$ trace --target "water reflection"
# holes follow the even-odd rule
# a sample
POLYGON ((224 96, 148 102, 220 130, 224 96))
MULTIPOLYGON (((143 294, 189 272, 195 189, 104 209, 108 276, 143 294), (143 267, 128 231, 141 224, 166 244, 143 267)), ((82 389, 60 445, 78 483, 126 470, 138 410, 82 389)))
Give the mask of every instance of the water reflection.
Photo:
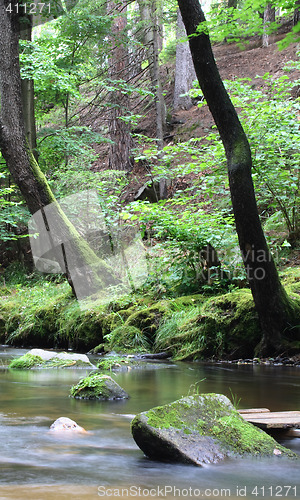
MULTIPOLYGON (((218 465, 202 468, 154 462, 144 457, 133 441, 130 431, 130 422, 133 415, 151 407, 171 402, 187 394, 196 383, 200 392, 218 392, 230 396, 231 392, 241 399, 241 407, 268 407, 272 410, 299 410, 300 369, 287 367, 216 365, 205 365, 198 363, 156 364, 150 363, 147 370, 134 370, 113 375, 115 379, 131 396, 129 400, 111 402, 79 401, 68 397, 70 386, 86 374, 85 370, 58 370, 12 371, 0 370, 0 440, 1 444, 0 465, 0 499, 37 499, 106 498, 105 488, 126 488, 134 486, 148 489, 171 486, 181 489, 191 489, 200 491, 228 489, 232 498, 237 497, 237 488, 246 488, 247 498, 263 498, 270 497, 271 490, 257 491, 257 495, 252 495, 253 489, 288 484, 297 488, 296 497, 300 498, 300 462, 281 460, 276 457, 269 460, 231 460, 218 465), (67 416, 89 431, 86 435, 60 436, 48 432, 51 423, 60 416, 67 416)), ((284 443, 300 454, 300 439, 292 439, 284 443)), ((4 364, 16 351, 6 350, 0 357, 4 364)), ((182 498, 174 489, 161 498, 182 498)), ((296 498, 292 489, 288 498, 296 498)))

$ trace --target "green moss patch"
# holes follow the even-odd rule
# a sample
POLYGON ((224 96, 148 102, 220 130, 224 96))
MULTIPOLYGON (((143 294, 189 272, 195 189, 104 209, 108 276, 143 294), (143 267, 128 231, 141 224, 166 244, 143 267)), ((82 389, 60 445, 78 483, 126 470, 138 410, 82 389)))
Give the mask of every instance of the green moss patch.
POLYGON ((29 353, 28 353, 19 358, 13 359, 9 365, 10 370, 11 369, 30 369, 34 367, 42 366, 44 364, 44 360, 39 356, 36 356, 29 353))
POLYGON ((124 399, 128 398, 128 395, 112 378, 107 375, 100 374, 92 374, 79 381, 79 383, 72 387, 70 391, 71 396, 77 399, 97 399, 101 400, 124 399))

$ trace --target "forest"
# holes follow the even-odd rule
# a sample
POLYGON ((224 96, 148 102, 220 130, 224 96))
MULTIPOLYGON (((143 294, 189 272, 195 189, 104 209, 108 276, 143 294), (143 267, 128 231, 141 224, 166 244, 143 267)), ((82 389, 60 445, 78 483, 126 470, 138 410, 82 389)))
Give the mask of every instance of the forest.
POLYGON ((92 0, 36 2, 0 0, 0 297, 0 343, 12 346, 72 349, 83 352, 164 353, 176 360, 269 358, 273 360, 288 357, 293 363, 300 363, 300 220, 299 201, 300 122, 299 1, 227 0, 213 2, 193 0, 92 0))

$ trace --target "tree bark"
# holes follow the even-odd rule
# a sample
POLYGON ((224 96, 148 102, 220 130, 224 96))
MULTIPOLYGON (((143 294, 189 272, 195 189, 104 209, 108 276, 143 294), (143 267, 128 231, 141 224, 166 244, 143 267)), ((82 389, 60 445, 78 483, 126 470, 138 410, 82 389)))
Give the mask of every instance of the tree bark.
POLYGON ((144 24, 144 43, 148 50, 150 77, 153 90, 155 97, 156 119, 156 132, 158 145, 161 150, 163 147, 163 140, 166 123, 166 108, 163 95, 159 71, 159 29, 157 17, 157 0, 152 0, 149 2, 146 0, 138 0, 141 18, 144 24))
POLYGON ((272 42, 271 35, 269 34, 269 30, 270 24, 274 23, 275 21, 275 7, 272 6, 272 4, 267 4, 264 11, 263 24, 263 32, 262 43, 263 47, 268 47, 271 42, 272 42))
POLYGON ((46 180, 29 148, 26 138, 21 95, 21 82, 19 62, 19 42, 20 34, 19 17, 16 12, 8 13, 7 8, 10 0, 0 0, 0 93, 1 99, 0 122, 0 148, 9 170, 15 182, 18 186, 32 215, 39 211, 41 215, 41 231, 48 235, 51 249, 50 253, 52 258, 59 264, 61 271, 65 273, 74 293, 78 296, 79 287, 75 290, 74 283, 81 283, 80 295, 89 295, 97 291, 103 284, 105 280, 109 281, 111 277, 108 266, 99 258, 95 254, 69 221, 56 201, 46 180), (51 207, 51 215, 48 219, 46 207, 51 207))
POLYGON ((190 51, 188 42, 179 41, 186 35, 182 17, 178 9, 177 20, 177 39, 178 41, 176 49, 176 61, 175 78, 174 99, 173 108, 175 112, 181 109, 189 110, 192 106, 192 102, 191 97, 187 94, 192 87, 192 84, 196 77, 190 51))
POLYGON ((296 26, 300 20, 300 0, 296 0, 295 3, 295 7, 293 17, 293 22, 294 26, 296 26))
MULTIPOLYGON (((38 159, 37 150, 36 126, 35 119, 34 94, 34 81, 31 79, 22 79, 21 82, 22 99, 23 113, 25 125, 25 132, 29 147, 33 154, 36 160, 38 159)), ((20 38, 30 42, 32 39, 32 16, 23 16, 24 21, 22 27, 20 38)))
MULTIPOLYGON (((113 142, 109 151, 109 168, 115 170, 131 171, 133 165, 131 154, 132 140, 130 130, 130 124, 121 118, 128 115, 130 104, 128 95, 121 90, 117 89, 110 94, 110 101, 111 105, 109 121, 109 128, 110 138, 113 142)), ((125 33, 127 24, 126 11, 126 4, 114 2, 116 0, 109 0, 108 5, 109 11, 118 14, 115 18, 112 25, 112 49, 109 70, 109 75, 112 80, 116 81, 121 80, 126 81, 128 77, 129 65, 129 61, 128 50, 121 38, 125 33)))
POLYGON ((249 144, 234 107, 225 89, 216 65, 205 23, 205 18, 198 0, 178 0, 179 5, 187 33, 190 38, 190 47, 196 72, 200 86, 219 131, 225 149, 232 203, 239 243, 246 271, 263 334, 262 340, 259 348, 262 355, 271 355, 283 348, 283 335, 292 338, 300 338, 299 323, 300 305, 288 298, 285 290, 281 284, 274 262, 267 245, 259 218, 251 174, 252 162, 249 144), (201 23, 204 29, 196 30, 201 23))
MULTIPOLYGON (((156 114, 156 131, 157 145, 159 150, 162 150, 164 146, 164 135, 166 127, 166 107, 162 89, 159 68, 159 26, 157 16, 158 5, 157 4, 157 0, 138 0, 141 18, 144 23, 145 28, 144 35, 144 44, 148 49, 148 53, 150 76, 152 88, 154 94, 154 98, 156 114)), ((167 182, 164 178, 159 181, 159 198, 164 200, 167 196, 167 182)))

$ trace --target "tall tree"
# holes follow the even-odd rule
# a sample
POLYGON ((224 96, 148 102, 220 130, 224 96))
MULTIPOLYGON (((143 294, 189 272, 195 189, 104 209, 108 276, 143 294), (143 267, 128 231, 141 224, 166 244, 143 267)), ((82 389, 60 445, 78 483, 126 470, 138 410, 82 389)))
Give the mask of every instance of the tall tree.
POLYGON ((227 93, 220 76, 213 54, 207 29, 205 17, 198 0, 178 0, 178 2, 187 33, 190 38, 190 47, 196 72, 200 86, 219 131, 225 149, 232 203, 239 243, 251 290, 263 333, 263 337, 260 346, 260 353, 264 355, 270 355, 281 350, 284 343, 283 336, 295 339, 300 337, 299 319, 300 313, 299 304, 290 299, 280 282, 277 270, 268 248, 259 218, 251 174, 252 162, 251 153, 248 141, 237 115, 236 111, 227 93))
POLYGON ((269 45, 270 41, 270 35, 269 31, 270 29, 270 25, 275 22, 275 7, 270 3, 268 3, 265 7, 263 17, 263 32, 262 43, 263 47, 267 47, 269 45))
POLYGON ((182 38, 186 35, 182 17, 178 9, 177 22, 177 27, 176 34, 177 38, 176 55, 175 82, 173 107, 174 111, 181 109, 190 109, 192 105, 192 101, 188 93, 192 86, 193 81, 196 77, 188 43, 187 41, 182 41, 182 38))
POLYGON ((163 140, 166 122, 166 111, 159 70, 159 40, 158 9, 157 0, 138 0, 141 18, 144 26, 144 43, 147 49, 147 55, 149 63, 150 77, 153 90, 155 97, 156 119, 156 133, 159 150, 163 148, 163 140))
POLYGON ((0 96, 1 100, 0 121, 0 148, 9 170, 20 190, 32 215, 41 210, 43 222, 50 240, 52 256, 56 259, 67 278, 75 294, 77 293, 73 283, 82 283, 88 295, 97 290, 105 280, 109 281, 111 277, 109 267, 95 255, 86 242, 80 236, 63 212, 56 200, 28 145, 25 132, 24 118, 21 95, 21 82, 19 60, 20 19, 17 9, 9 10, 10 0, 0 0, 0 96), (47 217, 45 208, 51 204, 51 222, 47 217), (52 231, 50 225, 55 229, 52 231))
MULTIPOLYGON (((22 101, 23 111, 25 126, 25 131, 29 146, 36 160, 37 158, 37 148, 36 125, 35 120, 34 97, 34 82, 32 78, 21 79, 22 101)), ((31 42, 32 38, 32 16, 28 15, 24 15, 21 19, 21 23, 20 38, 27 41, 27 42, 31 42)))
POLYGON ((296 26, 300 20, 300 0, 296 0, 295 2, 294 9, 293 18, 293 22, 294 26, 296 26))
POLYGON ((128 47, 125 43, 127 20, 126 14, 127 6, 127 0, 117 2, 114 0, 108 0, 108 10, 114 17, 112 24, 112 49, 109 61, 109 76, 115 88, 111 93, 109 98, 111 109, 109 119, 109 130, 110 138, 113 142, 110 147, 109 154, 109 169, 130 171, 133 165, 131 154, 132 141, 130 131, 130 123, 125 119, 129 112, 130 102, 128 95, 122 86, 123 83, 127 81, 129 74, 129 62, 128 47))

